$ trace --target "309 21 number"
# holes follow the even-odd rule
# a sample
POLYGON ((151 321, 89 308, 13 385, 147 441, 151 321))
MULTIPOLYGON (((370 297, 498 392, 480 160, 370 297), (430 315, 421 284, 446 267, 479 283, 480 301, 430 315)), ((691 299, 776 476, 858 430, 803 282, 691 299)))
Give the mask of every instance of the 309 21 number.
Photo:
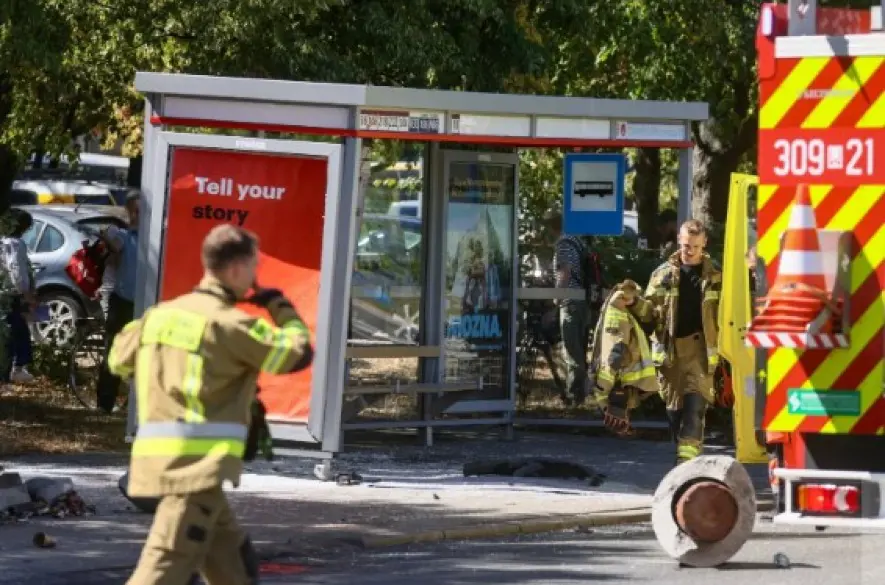
POLYGON ((828 172, 844 172, 846 176, 859 177, 873 177, 875 156, 873 138, 851 138, 843 143, 827 143, 821 139, 803 139, 777 139, 774 145, 778 165, 773 168, 774 175, 781 177, 822 176, 828 172))

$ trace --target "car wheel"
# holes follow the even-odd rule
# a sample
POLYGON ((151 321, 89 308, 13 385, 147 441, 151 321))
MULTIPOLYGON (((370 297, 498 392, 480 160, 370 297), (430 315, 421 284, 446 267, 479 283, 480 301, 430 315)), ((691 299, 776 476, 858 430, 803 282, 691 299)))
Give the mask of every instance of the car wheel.
POLYGON ((49 320, 36 323, 37 329, 45 342, 51 342, 60 345, 65 345, 71 342, 75 336, 77 323, 81 316, 82 309, 76 299, 67 294, 58 292, 51 292, 40 296, 39 302, 47 306, 49 313, 49 320))

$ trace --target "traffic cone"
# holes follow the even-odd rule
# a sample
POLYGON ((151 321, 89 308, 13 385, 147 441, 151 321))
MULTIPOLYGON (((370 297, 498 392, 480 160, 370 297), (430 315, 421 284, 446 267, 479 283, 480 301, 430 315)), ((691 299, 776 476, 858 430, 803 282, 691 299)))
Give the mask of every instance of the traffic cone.
POLYGON ((824 273, 824 263, 814 211, 807 186, 799 184, 782 245, 777 275, 764 300, 761 311, 752 321, 749 331, 804 332, 825 308, 832 307, 824 273))

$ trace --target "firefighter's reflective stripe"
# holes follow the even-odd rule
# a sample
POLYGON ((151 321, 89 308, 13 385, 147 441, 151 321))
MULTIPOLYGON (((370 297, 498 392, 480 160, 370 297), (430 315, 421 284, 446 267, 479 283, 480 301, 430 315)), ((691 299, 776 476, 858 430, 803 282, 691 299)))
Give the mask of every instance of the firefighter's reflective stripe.
POLYGON ((132 457, 166 457, 215 455, 220 454, 235 457, 243 457, 248 430, 245 425, 234 423, 189 423, 167 422, 148 422, 140 424, 132 449, 132 457))
POLYGON ((688 460, 693 459, 699 456, 701 452, 700 447, 693 445, 686 444, 682 444, 677 447, 677 458, 680 460, 688 460))
POLYGON ((707 355, 708 365, 712 366, 716 366, 719 364, 719 360, 718 347, 707 347, 707 355))
POLYGON ((606 307, 604 326, 607 328, 610 327, 618 327, 624 322, 628 321, 629 317, 627 313, 613 306, 606 307))
POLYGON ((244 424, 232 422, 215 422, 193 423, 171 422, 148 422, 138 428, 137 438, 169 438, 228 439, 245 441, 248 433, 248 427, 244 424))
POLYGON ((205 420, 205 409, 200 399, 199 394, 203 384, 203 371, 204 361, 201 355, 193 353, 189 353, 185 363, 185 376, 181 388, 182 393, 184 397, 186 410, 185 417, 185 422, 201 422, 205 420))
POLYGON ((145 347, 143 346, 139 348, 136 359, 136 375, 135 386, 137 414, 139 427, 147 423, 148 417, 148 397, 152 374, 151 369, 151 358, 154 351, 152 347, 145 347))
POLYGON ((196 352, 200 346, 208 320, 205 316, 178 309, 166 308, 152 310, 147 316, 141 340, 142 345, 156 344, 178 348, 191 352, 196 352))
MULTIPOLYGON (((110 372, 119 377, 124 378, 128 378, 132 376, 134 372, 133 368, 127 366, 120 361, 119 352, 114 350, 113 342, 108 357, 108 368, 110 372)), ((134 320, 122 329, 121 333, 130 331, 138 325, 134 320)))
MULTIPOLYGON (((610 305, 605 309, 605 319, 604 324, 605 328, 616 328, 626 322, 630 324, 639 345, 640 353, 640 360, 630 367, 622 370, 617 374, 622 384, 628 385, 633 384, 643 379, 655 377, 655 367, 650 355, 648 344, 644 333, 635 319, 627 312, 610 305)), ((609 387, 613 387, 615 380, 615 371, 604 361, 597 376, 599 380, 606 382, 609 387)))
POLYGON ((294 319, 287 322, 280 328, 275 328, 263 319, 258 319, 250 329, 248 334, 258 341, 265 344, 269 344, 271 348, 261 366, 262 371, 273 374, 283 373, 284 368, 294 346, 293 338, 300 336, 309 337, 309 332, 305 324, 299 319, 294 319))
MULTIPOLYGON (((205 410, 199 396, 203 383, 203 357, 198 353, 208 321, 207 316, 172 308, 152 309, 147 315, 144 322, 137 362, 138 379, 136 383, 136 389, 138 404, 147 405, 146 389, 150 386, 151 359, 156 345, 171 347, 189 352, 185 361, 185 372, 180 386, 185 404, 185 421, 193 423, 205 420, 205 410)), ((147 422, 140 415, 148 411, 144 406, 138 409, 140 424, 147 422)))
POLYGON ((704 302, 711 301, 718 301, 720 298, 720 292, 715 290, 707 290, 704 295, 704 302))

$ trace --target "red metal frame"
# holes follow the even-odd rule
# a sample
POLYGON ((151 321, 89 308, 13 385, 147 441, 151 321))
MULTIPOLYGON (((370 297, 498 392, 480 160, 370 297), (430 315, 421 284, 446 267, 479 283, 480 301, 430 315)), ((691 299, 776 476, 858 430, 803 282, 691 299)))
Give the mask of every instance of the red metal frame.
POLYGON ((386 139, 454 143, 536 147, 586 147, 609 148, 693 148, 693 141, 652 141, 525 137, 415 133, 403 133, 303 126, 209 120, 190 118, 177 118, 154 115, 150 119, 151 125, 158 126, 202 127, 235 130, 244 130, 345 137, 356 137, 370 139, 386 139))

